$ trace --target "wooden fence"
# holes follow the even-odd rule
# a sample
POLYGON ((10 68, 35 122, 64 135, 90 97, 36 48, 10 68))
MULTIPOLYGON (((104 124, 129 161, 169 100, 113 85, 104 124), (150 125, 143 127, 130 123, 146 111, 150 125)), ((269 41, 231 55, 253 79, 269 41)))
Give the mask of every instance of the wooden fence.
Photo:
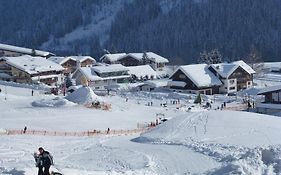
POLYGON ((24 132, 23 130, 11 129, 5 130, 5 132, 0 132, 0 135, 34 135, 53 136, 76 136, 80 137, 85 136, 100 136, 104 135, 117 136, 122 136, 126 135, 139 134, 146 132, 153 127, 144 127, 146 128, 141 128, 129 130, 112 130, 108 131, 106 130, 92 130, 81 132, 70 132, 56 131, 38 130, 27 130, 24 132))

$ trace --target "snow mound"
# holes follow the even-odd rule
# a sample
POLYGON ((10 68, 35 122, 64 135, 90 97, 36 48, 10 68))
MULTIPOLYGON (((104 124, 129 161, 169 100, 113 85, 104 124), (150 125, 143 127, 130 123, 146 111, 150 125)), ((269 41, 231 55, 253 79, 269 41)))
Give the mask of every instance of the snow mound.
POLYGON ((89 104, 95 101, 102 101, 101 97, 97 96, 90 87, 80 87, 80 88, 70 94, 65 97, 68 100, 75 103, 82 104, 89 104))
POLYGON ((207 112, 188 113, 188 114, 176 117, 164 123, 159 125, 155 128, 137 138, 133 139, 133 141, 147 143, 174 145, 182 145, 196 152, 212 157, 219 162, 223 162, 223 166, 209 172, 208 174, 274 174, 274 172, 281 173, 281 145, 280 147, 281 141, 278 137, 281 135, 280 127, 281 123, 281 118, 261 114, 232 111, 205 111, 207 112))
POLYGON ((67 100, 63 98, 57 97, 53 99, 43 99, 36 101, 35 101, 31 103, 33 107, 56 107, 71 106, 75 105, 74 103, 70 102, 67 100))
POLYGON ((281 124, 281 118, 261 114, 235 111, 206 111, 204 112, 196 112, 176 117, 146 133, 141 136, 147 139, 157 141, 162 141, 191 143, 195 140, 199 141, 203 141, 206 143, 216 143, 223 144, 240 145, 253 147, 267 145, 281 144, 281 140, 276 137, 281 134, 280 126, 281 124))

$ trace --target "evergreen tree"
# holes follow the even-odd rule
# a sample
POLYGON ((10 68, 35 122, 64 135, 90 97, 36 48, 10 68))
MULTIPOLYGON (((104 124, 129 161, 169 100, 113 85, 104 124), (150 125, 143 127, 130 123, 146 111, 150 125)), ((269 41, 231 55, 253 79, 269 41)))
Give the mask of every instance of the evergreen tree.
POLYGON ((70 76, 71 75, 67 76, 66 76, 65 80, 66 88, 68 88, 73 85, 73 83, 70 76))
POLYGON ((212 50, 212 51, 208 53, 208 56, 209 64, 217 64, 222 62, 222 56, 219 51, 218 49, 216 49, 212 50))
POLYGON ((199 93, 194 101, 195 104, 201 104, 202 102, 201 94, 199 93))

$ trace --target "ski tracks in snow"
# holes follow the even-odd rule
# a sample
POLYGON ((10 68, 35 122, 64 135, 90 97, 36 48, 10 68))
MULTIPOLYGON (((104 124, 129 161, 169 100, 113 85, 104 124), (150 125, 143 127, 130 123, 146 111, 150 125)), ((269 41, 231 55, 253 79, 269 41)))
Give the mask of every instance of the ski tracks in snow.
POLYGON ((1 144, 0 147, 0 174, 3 173, 3 174, 20 175, 32 175, 37 173, 36 170, 37 169, 33 166, 31 166, 35 163, 30 161, 29 160, 30 164, 25 161, 24 159, 31 157, 30 155, 27 155, 27 151, 16 148, 18 149, 16 149, 10 146, 3 144, 1 144), (15 167, 18 167, 18 169, 13 168, 15 167))

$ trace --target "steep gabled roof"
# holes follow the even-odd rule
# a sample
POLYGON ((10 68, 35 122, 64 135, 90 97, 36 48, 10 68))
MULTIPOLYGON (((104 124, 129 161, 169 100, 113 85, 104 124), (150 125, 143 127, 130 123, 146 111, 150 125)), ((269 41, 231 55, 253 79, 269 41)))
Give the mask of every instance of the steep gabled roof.
POLYGON ((129 75, 112 76, 106 77, 100 77, 97 73, 117 72, 122 71, 128 71, 128 69, 120 64, 115 64, 111 65, 102 66, 86 67, 82 67, 75 71, 73 75, 75 75, 78 71, 82 73, 87 79, 92 81, 101 80, 115 79, 122 78, 127 78, 131 76, 129 75))
POLYGON ((129 71, 130 70, 126 67, 120 64, 112 64, 112 65, 96 66, 92 67, 93 70, 98 73, 102 73, 115 72, 125 71, 129 71))
POLYGON ((138 66, 133 66, 127 67, 129 70, 129 74, 132 74, 138 77, 142 77, 147 76, 145 75, 157 77, 157 75, 156 71, 155 71, 150 67, 152 66, 146 65, 142 65, 138 66))
POLYGON ((227 78, 240 66, 232 63, 221 63, 219 64, 214 64, 210 65, 220 76, 224 78, 227 78))
POLYGON ((27 48, 15 46, 4 44, 0 44, 0 50, 4 50, 14 52, 25 54, 31 55, 34 54, 37 56, 47 57, 48 56, 53 56, 56 54, 52 54, 54 53, 39 50, 35 50, 27 48))
POLYGON ((234 61, 233 63, 238 65, 250 74, 252 74, 256 73, 251 67, 242 60, 238 61, 234 61))
POLYGON ((79 68, 79 69, 75 71, 73 75, 75 75, 77 71, 81 72, 87 79, 93 81, 98 80, 102 80, 102 78, 98 76, 94 70, 92 68, 94 67, 83 67, 79 68))
POLYGON ((196 64, 192 65, 189 65, 179 66, 176 71, 172 74, 172 76, 179 70, 181 70, 194 84, 198 87, 209 87, 217 85, 221 85, 222 83, 219 79, 219 78, 214 75, 208 68, 208 65, 206 64, 196 64))
POLYGON ((69 57, 59 57, 54 56, 50 57, 47 59, 61 65, 63 64, 69 60, 77 61, 73 58, 69 57))
POLYGON ((168 63, 169 62, 168 59, 165 58, 159 55, 152 52, 146 52, 146 54, 149 60, 150 58, 150 60, 155 62, 158 63, 168 63))
POLYGON ((80 62, 82 62, 88 59, 92 60, 92 61, 96 62, 96 61, 93 57, 89 56, 69 56, 66 58, 70 58, 80 62))
POLYGON ((111 62, 115 62, 119 60, 119 58, 120 58, 126 55, 126 53, 117 53, 113 54, 106 54, 102 56, 99 60, 101 61, 105 59, 106 59, 111 62))
POLYGON ((228 78, 238 67, 240 67, 248 73, 251 74, 255 73, 255 71, 248 65, 243 61, 241 61, 243 60, 237 61, 230 63, 222 63, 209 65, 215 70, 216 70, 217 73, 224 78, 228 78))
POLYGON ((125 57, 130 56, 135 59, 139 61, 141 61, 143 58, 143 53, 128 53, 128 54, 118 59, 121 59, 125 57))
POLYGON ((6 61, 6 63, 29 74, 36 74, 40 72, 53 71, 63 71, 64 69, 62 66, 52 61, 46 59, 42 57, 34 57, 27 55, 22 55, 24 56, 14 57, 4 57, 4 58, 6 61))

